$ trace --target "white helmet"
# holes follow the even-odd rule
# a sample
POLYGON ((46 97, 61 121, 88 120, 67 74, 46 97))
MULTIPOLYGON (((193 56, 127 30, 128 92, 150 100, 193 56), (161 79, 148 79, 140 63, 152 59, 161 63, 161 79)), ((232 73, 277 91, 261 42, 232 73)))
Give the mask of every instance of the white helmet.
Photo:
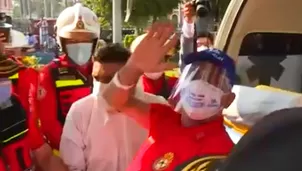
POLYGON ((60 38, 86 40, 91 40, 96 39, 99 37, 100 33, 100 24, 98 23, 98 19, 95 13, 88 8, 83 6, 81 3, 76 3, 76 4, 63 10, 60 14, 56 21, 56 30, 58 42, 60 43, 60 38))
POLYGON ((96 47, 95 46, 100 35, 100 24, 98 23, 98 19, 95 13, 88 8, 83 6, 81 3, 77 3, 73 6, 69 7, 62 11, 57 19, 55 28, 57 36, 57 42, 72 61, 78 65, 84 65, 91 60, 91 55, 96 47), (63 43, 65 39, 69 39, 73 40, 77 42, 76 44, 68 44, 63 43))
POLYGON ((11 38, 11 46, 14 47, 25 47, 29 46, 26 38, 24 34, 23 33, 16 30, 11 29, 13 30, 10 31, 11 36, 10 34, 11 38))

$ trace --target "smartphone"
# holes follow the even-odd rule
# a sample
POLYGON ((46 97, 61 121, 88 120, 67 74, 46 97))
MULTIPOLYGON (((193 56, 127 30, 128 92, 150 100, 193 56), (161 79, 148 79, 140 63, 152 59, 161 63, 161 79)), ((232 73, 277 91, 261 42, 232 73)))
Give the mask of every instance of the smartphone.
POLYGON ((3 37, 4 35, 5 39, 3 42, 5 43, 9 43, 10 41, 10 28, 2 27, 0 27, 0 34, 4 34, 3 37))

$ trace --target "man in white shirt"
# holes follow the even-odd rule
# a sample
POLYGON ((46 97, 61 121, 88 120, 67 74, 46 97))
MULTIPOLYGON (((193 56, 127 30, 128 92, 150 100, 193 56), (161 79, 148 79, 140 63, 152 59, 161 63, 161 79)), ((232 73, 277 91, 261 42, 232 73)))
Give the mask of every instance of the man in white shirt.
POLYGON ((100 89, 95 89, 92 94, 74 103, 70 109, 66 119, 61 140, 60 149, 60 154, 64 162, 69 167, 69 171, 125 171, 128 165, 132 160, 137 151, 147 136, 146 130, 140 126, 133 120, 116 110, 112 108, 108 105, 98 91, 102 91, 111 80, 114 75, 126 62, 130 56, 130 52, 118 44, 112 44, 98 49, 94 57, 93 75, 95 79, 96 84, 93 84, 97 87, 99 81, 100 83, 100 89))

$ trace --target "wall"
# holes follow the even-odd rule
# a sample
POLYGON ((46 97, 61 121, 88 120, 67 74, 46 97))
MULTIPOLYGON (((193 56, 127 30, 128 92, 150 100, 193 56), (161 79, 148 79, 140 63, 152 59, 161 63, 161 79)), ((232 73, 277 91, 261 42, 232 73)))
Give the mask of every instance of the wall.
POLYGON ((13 0, 0 0, 0 12, 4 12, 8 15, 12 15, 13 9, 13 0))

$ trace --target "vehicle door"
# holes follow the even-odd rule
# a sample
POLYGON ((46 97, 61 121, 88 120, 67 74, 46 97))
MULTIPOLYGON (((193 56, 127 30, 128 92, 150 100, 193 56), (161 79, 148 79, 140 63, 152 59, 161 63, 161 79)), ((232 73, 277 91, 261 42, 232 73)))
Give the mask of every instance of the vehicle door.
POLYGON ((302 0, 297 0, 232 0, 229 5, 218 31, 215 42, 215 47, 223 50, 236 60, 237 80, 238 84, 250 86, 263 85, 267 85, 287 90, 298 92, 302 92, 302 24, 301 20, 302 12, 302 0))

